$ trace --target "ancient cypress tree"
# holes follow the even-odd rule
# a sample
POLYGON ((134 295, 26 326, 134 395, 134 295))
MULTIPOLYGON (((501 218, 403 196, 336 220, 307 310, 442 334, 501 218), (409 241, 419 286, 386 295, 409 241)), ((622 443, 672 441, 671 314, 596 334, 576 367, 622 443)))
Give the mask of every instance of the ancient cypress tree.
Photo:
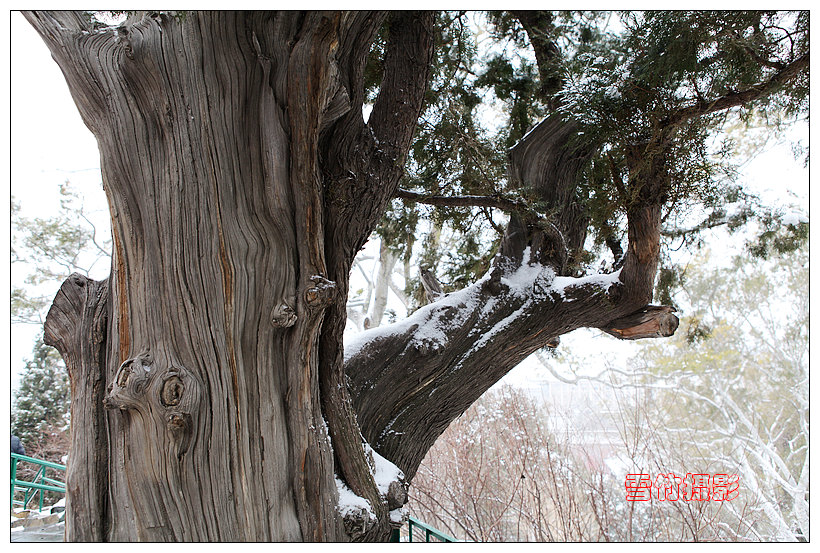
MULTIPOLYGON (((621 37, 602 32, 594 17, 538 12, 491 14, 493 31, 532 53, 535 63, 524 68, 499 55, 477 79, 464 79, 452 39, 463 22, 459 14, 360 12, 129 13, 123 23, 109 27, 80 12, 26 13, 63 71, 81 115, 98 140, 114 243, 110 278, 99 283, 75 274, 62 285, 46 320, 46 340, 62 352, 72 380, 72 449, 68 471, 68 540, 379 540, 400 520, 407 487, 428 448, 454 418, 526 356, 575 328, 592 327, 629 339, 670 335, 678 324, 670 307, 651 305, 664 223, 671 209, 692 198, 703 203, 711 179, 702 144, 716 114, 776 97, 798 110, 808 91, 808 14, 660 12, 627 16, 621 37), (479 277, 394 325, 363 334, 355 344, 342 344, 349 276, 354 257, 379 224, 394 198, 443 206, 498 210, 508 214, 479 277), (481 89, 494 91, 509 106, 508 145, 481 143, 498 188, 461 186, 456 194, 434 194, 428 186, 436 177, 420 138, 434 136, 416 124, 448 92, 464 108, 454 128, 472 129, 481 89), (608 245, 613 253, 607 274, 582 274, 589 239, 608 245), (455 64, 449 80, 440 78, 449 61, 455 64)), ((474 162, 454 153, 463 183, 480 182, 474 162)))

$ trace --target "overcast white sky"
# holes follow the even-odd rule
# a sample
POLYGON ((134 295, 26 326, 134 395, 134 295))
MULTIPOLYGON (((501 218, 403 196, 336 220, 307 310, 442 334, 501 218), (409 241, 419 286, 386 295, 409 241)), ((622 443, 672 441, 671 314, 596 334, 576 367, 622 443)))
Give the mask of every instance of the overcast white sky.
MULTIPOLYGON (((105 202, 102 190, 96 141, 82 122, 58 67, 41 40, 18 12, 12 12, 9 19, 10 53, 3 59, 10 59, 10 138, 10 191, 21 204, 24 214, 30 216, 49 216, 57 210, 57 192, 61 183, 68 180, 86 196, 86 205, 105 210, 105 202)), ((750 185, 772 198, 783 197, 783 189, 789 189, 799 196, 803 214, 808 212, 808 171, 795 161, 786 146, 773 149, 749 166, 746 173, 750 185)), ((29 356, 34 338, 39 330, 30 326, 15 325, 6 335, 10 338, 6 359, 10 361, 10 373, 14 375, 23 367, 23 359, 29 356)), ((805 126, 797 131, 807 140, 808 130, 805 126)), ((8 245, 8 223, 2 227, 8 245)), ((103 268, 103 274, 92 275, 104 279, 108 270, 103 268)), ((12 375, 12 385, 16 384, 17 378, 12 375)))
MULTIPOLYGON (((88 198, 89 205, 96 205, 98 209, 105 209, 105 199, 102 189, 96 140, 83 123, 69 93, 61 72, 41 39, 17 11, 10 14, 10 103, 10 193, 20 202, 23 213, 29 217, 54 215, 59 208, 58 193, 60 185, 68 180, 88 198)), ((23 367, 23 359, 30 355, 34 339, 41 330, 31 325, 14 325, 10 334, 9 353, 13 387, 16 383, 16 373, 23 367)), ((23 275, 13 274, 12 278, 18 281, 23 275)), ((106 271, 97 277, 105 277, 106 271)))

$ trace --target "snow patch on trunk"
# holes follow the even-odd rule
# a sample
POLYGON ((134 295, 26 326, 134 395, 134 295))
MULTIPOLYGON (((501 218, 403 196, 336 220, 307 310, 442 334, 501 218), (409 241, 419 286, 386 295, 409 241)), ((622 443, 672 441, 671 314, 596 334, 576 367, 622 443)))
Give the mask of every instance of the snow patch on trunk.
POLYGON ((368 513, 370 518, 375 519, 376 516, 370 502, 366 499, 356 494, 343 482, 336 476, 335 480, 339 496, 339 502, 336 508, 342 516, 353 515, 360 513, 363 511, 368 513))
POLYGON ((501 283, 505 285, 509 288, 510 293, 517 297, 524 298, 530 297, 533 291, 544 290, 555 278, 555 273, 552 268, 536 263, 530 263, 531 250, 528 245, 523 253, 521 265, 512 273, 506 276, 501 278, 501 283))
POLYGON ((372 460, 373 466, 372 468, 374 480, 381 495, 386 496, 388 492, 390 484, 393 482, 403 481, 405 477, 404 472, 394 464, 375 451, 368 443, 364 443, 365 454, 372 460))
POLYGON ((390 522, 394 524, 402 524, 406 521, 409 516, 409 512, 406 507, 402 507, 389 511, 390 522))
POLYGON ((597 286, 606 292, 611 285, 619 282, 620 270, 607 274, 595 274, 582 277, 558 277, 552 268, 538 263, 530 263, 531 251, 529 245, 523 252, 521 264, 516 270, 501 277, 500 281, 506 292, 496 297, 482 297, 482 288, 485 281, 491 278, 491 271, 475 283, 459 291, 447 294, 436 301, 420 308, 407 318, 391 325, 370 329, 355 336, 345 345, 344 358, 345 363, 360 352, 364 346, 376 340, 408 334, 408 345, 426 353, 440 351, 448 346, 450 332, 462 327, 480 308, 482 317, 489 316, 500 304, 512 299, 524 300, 519 308, 493 326, 489 331, 483 332, 471 349, 471 352, 484 345, 518 318, 524 316, 533 303, 550 296, 566 301, 573 301, 565 295, 569 287, 597 286))
POLYGON ((475 283, 461 290, 443 296, 433 303, 423 306, 405 319, 390 325, 371 329, 354 336, 344 347, 344 359, 345 363, 359 352, 365 345, 375 340, 411 333, 409 343, 413 347, 435 350, 445 347, 448 341, 447 332, 461 325, 476 309, 481 286, 489 274, 475 283))

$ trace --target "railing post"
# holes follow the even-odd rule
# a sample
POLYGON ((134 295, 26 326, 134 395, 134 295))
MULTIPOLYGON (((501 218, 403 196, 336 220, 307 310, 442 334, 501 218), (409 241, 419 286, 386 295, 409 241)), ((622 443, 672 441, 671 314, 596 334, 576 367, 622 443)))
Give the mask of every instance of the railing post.
POLYGON ((17 463, 17 459, 12 457, 11 462, 11 509, 13 509, 14 501, 15 484, 14 483, 16 479, 17 463))
POLYGON ((414 528, 424 530, 424 542, 431 542, 431 537, 436 539, 434 541, 448 542, 453 542, 457 541, 452 537, 439 530, 428 525, 418 520, 411 516, 408 519, 408 541, 413 542, 413 534, 414 528))
MULTIPOLYGON (((39 497, 39 503, 38 512, 42 512, 44 502, 44 498, 45 492, 42 490, 40 490, 39 497)), ((39 473, 40 477, 39 483, 45 483, 45 476, 46 468, 44 465, 39 473)))

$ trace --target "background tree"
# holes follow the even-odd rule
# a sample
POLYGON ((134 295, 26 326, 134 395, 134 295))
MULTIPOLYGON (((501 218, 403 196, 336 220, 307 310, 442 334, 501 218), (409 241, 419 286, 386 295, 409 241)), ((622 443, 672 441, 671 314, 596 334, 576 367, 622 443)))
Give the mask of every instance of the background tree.
MULTIPOLYGON (((398 13, 130 13, 122 24, 108 27, 83 13, 27 13, 63 71, 83 118, 100 143, 104 185, 110 205, 114 248, 111 279, 99 282, 72 275, 62 286, 46 320, 46 340, 62 351, 74 385, 72 420, 88 434, 73 437, 69 475, 68 539, 99 540, 385 539, 424 454, 447 425, 518 362, 562 334, 583 326, 623 332, 636 313, 648 315, 642 324, 667 328, 669 310, 648 310, 660 257, 661 224, 682 205, 734 202, 703 146, 718 112, 779 98, 792 110, 805 108, 808 60, 808 14, 741 12, 738 18, 687 12, 627 15, 624 34, 609 35, 596 14, 530 13, 494 16, 492 29, 531 47, 537 64, 500 64, 484 79, 461 76, 470 54, 462 14, 398 13), (476 238, 474 272, 449 294, 388 329, 377 329, 342 347, 350 271, 357 253, 395 198, 480 211, 499 236, 488 248, 476 238), (409 154, 426 150, 412 139, 424 106, 442 107, 426 93, 430 73, 434 90, 449 101, 429 120, 434 128, 458 115, 458 126, 471 131, 480 87, 492 87, 510 110, 508 167, 479 175, 468 169, 496 142, 468 131, 453 150, 440 149, 465 178, 487 185, 497 174, 507 176, 487 193, 450 195, 398 188, 409 154), (613 256, 610 273, 588 275, 588 241, 606 244, 613 256), (599 76, 623 75, 611 103, 599 76), (719 54, 738 39, 744 44, 731 59, 719 54), (629 126, 599 125, 606 113, 629 126), (527 117, 546 116, 524 135, 527 117), (361 499, 339 506, 350 490, 361 499), (489 209, 510 213, 498 223, 489 209)), ((409 217, 395 227, 405 243, 392 248, 406 258, 409 224, 417 216, 408 208, 409 217)), ((433 220, 422 243, 437 244, 445 226, 433 220)), ((419 156, 408 160, 409 176, 432 166, 419 156)))
POLYGON ((13 286, 11 293, 11 307, 12 323, 20 323, 42 325, 49 305, 57 288, 71 274, 75 272, 88 276, 94 269, 110 261, 111 247, 108 228, 98 229, 87 211, 79 192, 67 181, 59 187, 60 201, 60 210, 58 215, 46 218, 37 217, 31 218, 22 215, 18 201, 12 195, 11 202, 11 224, 12 228, 11 261, 13 270, 25 274, 21 286, 13 286))
MULTIPOLYGON (((21 379, 21 383, 11 413, 12 433, 20 437, 29 455, 34 455, 38 449, 35 444, 41 441, 45 430, 55 426, 65 429, 68 427, 70 397, 69 382, 64 363, 57 350, 44 344, 42 337, 39 337, 32 351, 32 358, 27 362, 21 379)), ((63 450, 61 457, 68 452, 63 450)))
MULTIPOLYGON (((43 459, 54 463, 65 464, 69 449, 70 397, 69 381, 65 366, 57 350, 44 344, 41 335, 34 345, 31 358, 27 361, 11 409, 11 433, 21 439, 27 456, 43 459)), ((18 479, 33 481, 36 473, 41 467, 21 461, 18 465, 18 479)), ((46 504, 57 501, 64 496, 51 492, 39 492, 45 494, 46 504)))
POLYGON ((643 346, 626 371, 609 369, 593 377, 568 376, 567 362, 587 368, 605 361, 589 354, 582 358, 563 353, 545 361, 577 393, 564 404, 556 393, 541 398, 537 392, 507 388, 488 392, 449 427, 424 458, 411 488, 411 513, 463 540, 482 541, 808 541, 808 299, 808 258, 803 248, 765 260, 737 257, 722 266, 706 255, 688 267, 677 299, 687 315, 678 333, 670 341, 643 346), (626 473, 660 474, 672 471, 683 478, 687 472, 739 474, 738 497, 724 503, 675 501, 626 502, 624 484, 626 473), (580 385, 594 383, 588 396, 580 385))
POLYGON ((776 255, 766 262, 737 258, 727 267, 697 266, 687 271, 684 286, 689 313, 681 333, 663 348, 647 347, 635 368, 659 374, 653 393, 652 426, 657 426, 667 442, 687 449, 688 462, 698 466, 721 466, 739 474, 749 506, 742 515, 732 502, 726 508, 739 518, 746 518, 747 533, 752 539, 787 541, 809 538, 808 391, 808 256, 804 248, 784 255, 776 255), (675 383, 678 392, 669 393, 668 384, 675 383))

